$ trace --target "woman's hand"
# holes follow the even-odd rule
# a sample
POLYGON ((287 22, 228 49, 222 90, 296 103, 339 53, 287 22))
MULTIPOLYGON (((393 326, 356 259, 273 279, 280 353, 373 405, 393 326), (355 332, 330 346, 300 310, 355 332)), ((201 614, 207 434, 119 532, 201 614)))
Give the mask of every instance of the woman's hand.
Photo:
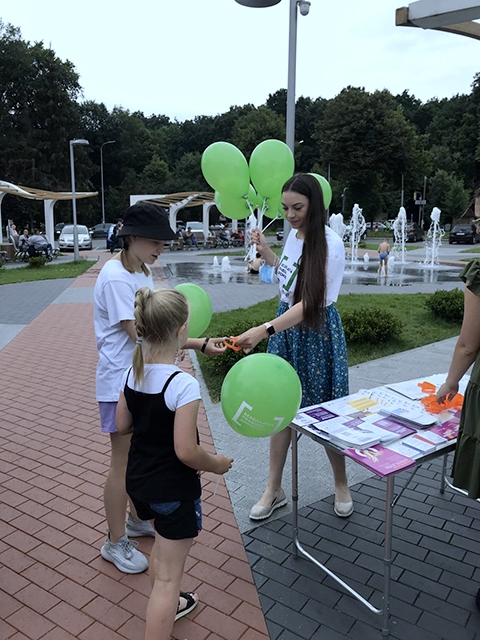
POLYGON ((251 232, 251 244, 257 245, 257 249, 259 253, 264 254, 265 250, 269 248, 266 238, 256 226, 251 232))
POLYGON ((206 356, 215 357, 221 355, 225 352, 227 348, 224 343, 222 338, 211 338, 208 342, 204 352, 206 356))
POLYGON ((448 379, 440 388, 437 392, 436 396, 436 400, 439 405, 445 402, 445 400, 451 401, 455 396, 458 392, 459 387, 458 383, 454 384, 448 382, 448 379))
POLYGON ((242 347, 245 354, 247 354, 256 347, 259 342, 264 339, 268 337, 265 326, 261 325, 251 329, 236 337, 235 341, 238 346, 242 347))

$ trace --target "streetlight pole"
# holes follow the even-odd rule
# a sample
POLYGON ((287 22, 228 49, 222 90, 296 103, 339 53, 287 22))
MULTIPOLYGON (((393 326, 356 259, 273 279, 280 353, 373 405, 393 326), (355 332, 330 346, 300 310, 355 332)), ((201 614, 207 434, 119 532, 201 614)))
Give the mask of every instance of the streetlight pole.
POLYGON ((70 149, 71 179, 72 193, 72 202, 73 224, 74 253, 74 261, 78 261, 79 259, 78 233, 77 226, 76 201, 75 180, 74 157, 74 146, 81 145, 89 145, 88 141, 84 139, 75 139, 69 141, 70 149))
MULTIPOLYGON (((309 13, 311 3, 307 0, 290 0, 289 25, 288 69, 287 95, 286 116, 286 144, 294 154, 295 128, 295 96, 296 74, 297 23, 297 6, 300 10, 300 13, 305 16, 309 13)), ((235 0, 241 5, 258 8, 263 7, 270 7, 277 4, 282 0, 235 0)), ((284 242, 285 242, 291 227, 287 220, 284 220, 284 242)))
POLYGON ((104 227, 105 225, 105 213, 104 190, 104 185, 103 162, 103 147, 108 144, 116 143, 115 139, 110 141, 107 141, 102 144, 100 148, 101 172, 101 194, 102 216, 102 221, 104 227))

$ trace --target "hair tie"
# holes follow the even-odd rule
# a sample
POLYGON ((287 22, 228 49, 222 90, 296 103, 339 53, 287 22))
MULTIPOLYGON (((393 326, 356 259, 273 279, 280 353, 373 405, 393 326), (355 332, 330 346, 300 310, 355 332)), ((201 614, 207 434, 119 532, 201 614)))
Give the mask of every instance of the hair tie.
POLYGON ((136 339, 136 343, 137 345, 141 345, 143 341, 143 337, 139 336, 136 339))

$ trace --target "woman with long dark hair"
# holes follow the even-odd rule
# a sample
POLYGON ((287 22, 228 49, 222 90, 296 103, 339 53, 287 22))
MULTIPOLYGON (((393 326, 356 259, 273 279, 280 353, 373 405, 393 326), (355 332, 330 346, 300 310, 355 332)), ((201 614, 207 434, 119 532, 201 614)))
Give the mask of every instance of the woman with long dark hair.
MULTIPOLYGON (((301 406, 305 407, 348 395, 348 368, 345 339, 339 314, 333 303, 337 300, 343 276, 345 261, 344 247, 340 237, 327 226, 327 218, 321 187, 315 176, 299 173, 286 182, 282 191, 282 203, 285 216, 292 227, 280 259, 270 248, 264 235, 256 228, 252 233, 252 241, 267 264, 275 268, 279 284, 280 300, 276 319, 251 329, 237 338, 237 342, 247 354, 264 338, 269 337, 268 352, 281 356, 294 367, 301 381, 303 393, 301 406)), ((290 442, 290 430, 286 429, 270 438, 270 467, 267 487, 259 502, 251 508, 250 519, 261 520, 269 517, 273 511, 287 503, 286 497, 281 485, 282 474, 290 442)), ((335 486, 334 512, 340 517, 349 517, 353 511, 353 504, 347 481, 344 456, 327 449, 327 454, 333 470, 335 486)))

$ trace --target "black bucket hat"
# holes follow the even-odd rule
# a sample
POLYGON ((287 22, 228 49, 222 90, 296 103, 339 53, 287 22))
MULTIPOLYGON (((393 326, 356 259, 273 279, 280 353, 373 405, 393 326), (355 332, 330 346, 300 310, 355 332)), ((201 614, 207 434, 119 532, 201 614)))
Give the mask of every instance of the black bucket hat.
POLYGON ((129 207, 125 212, 123 216, 123 227, 117 234, 118 237, 127 236, 136 236, 156 240, 174 240, 177 236, 170 226, 168 213, 161 207, 149 202, 140 202, 129 207))

